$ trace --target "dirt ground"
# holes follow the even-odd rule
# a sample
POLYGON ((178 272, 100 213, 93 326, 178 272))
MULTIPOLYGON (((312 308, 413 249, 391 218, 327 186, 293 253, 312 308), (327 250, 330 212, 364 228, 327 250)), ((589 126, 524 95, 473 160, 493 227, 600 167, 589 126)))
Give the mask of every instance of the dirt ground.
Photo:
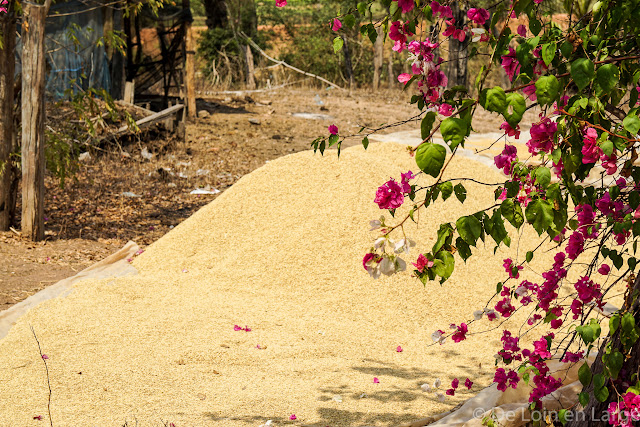
MULTIPOLYGON (((376 127, 401 121, 416 114, 417 109, 407 103, 407 94, 399 91, 388 91, 375 94, 362 90, 349 94, 322 89, 305 88, 301 89, 283 89, 246 95, 224 94, 198 100, 199 118, 186 125, 186 141, 158 140, 144 135, 128 145, 104 151, 92 152, 90 160, 82 162, 75 177, 66 181, 64 189, 52 176, 47 176, 45 210, 46 240, 39 243, 28 242, 15 231, 0 233, 0 310, 5 309, 59 280, 70 276, 117 250, 129 240, 133 240, 143 247, 156 240, 217 196, 189 194, 196 188, 224 191, 241 177, 275 158, 310 148, 310 142, 317 136, 327 134, 327 125, 336 124, 342 135, 357 133, 361 126, 376 127), (294 115, 299 113, 320 114, 326 118, 307 118, 294 115)), ((496 131, 500 122, 497 117, 483 117, 475 123, 476 131, 483 132, 496 131)), ((419 124, 412 122, 384 129, 381 133, 415 129, 419 124)), ((359 138, 348 141, 345 146, 361 143, 359 138)))

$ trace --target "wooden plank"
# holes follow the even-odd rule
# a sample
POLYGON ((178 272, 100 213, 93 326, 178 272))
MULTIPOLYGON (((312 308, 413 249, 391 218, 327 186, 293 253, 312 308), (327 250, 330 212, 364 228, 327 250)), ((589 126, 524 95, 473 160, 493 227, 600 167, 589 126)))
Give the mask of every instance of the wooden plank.
POLYGON ((124 102, 128 103, 129 104, 133 104, 134 102, 135 86, 135 82, 133 81, 128 81, 125 83, 124 96, 124 102))
MULTIPOLYGON (((161 121, 170 116, 176 114, 184 108, 184 104, 178 104, 173 106, 149 116, 139 120, 135 122, 139 129, 143 129, 148 127, 156 123, 161 121)), ((128 126, 122 126, 118 131, 103 138, 102 141, 128 134, 133 133, 128 126)))
POLYGON ((195 81, 195 51, 192 26, 190 21, 185 24, 185 49, 186 53, 185 64, 185 87, 187 111, 189 118, 196 118, 197 113, 196 108, 195 81))

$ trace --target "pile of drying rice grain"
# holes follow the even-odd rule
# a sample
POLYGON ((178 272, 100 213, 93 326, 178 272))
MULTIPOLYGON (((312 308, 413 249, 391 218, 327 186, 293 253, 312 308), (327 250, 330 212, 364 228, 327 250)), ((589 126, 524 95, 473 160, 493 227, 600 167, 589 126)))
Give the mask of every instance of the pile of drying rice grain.
MULTIPOLYGON (((373 202, 376 187, 410 169, 416 172, 415 162, 399 144, 372 144, 366 153, 360 146, 344 150, 339 160, 332 151, 322 157, 307 151, 275 160, 241 179, 230 189, 150 247, 133 262, 140 273, 136 276, 80 283, 69 296, 45 302, 22 317, 0 344, 0 425, 31 425, 34 416, 47 417, 48 391, 44 368, 30 326, 35 329, 48 362, 52 391, 51 409, 54 426, 118 426, 127 425, 156 426, 173 423, 177 426, 257 426, 271 419, 274 424, 333 426, 393 425, 438 413, 451 408, 492 381, 493 357, 500 345, 501 327, 458 344, 431 345, 431 332, 471 319, 473 311, 481 308, 503 278, 502 258, 527 252, 524 243, 532 234, 515 238, 511 249, 493 252, 493 244, 482 245, 465 265, 458 257, 456 273, 442 286, 435 282, 424 286, 407 272, 373 281, 363 269, 361 260, 377 235, 369 230, 369 221, 383 214, 373 202), (422 392, 420 385, 440 378, 445 389, 454 377, 473 379, 474 387, 440 403, 434 394, 422 392)), ((428 209, 405 232, 419 244, 405 260, 414 262, 419 250, 431 248, 438 224, 493 205, 492 189, 467 182, 469 197, 463 206, 453 197, 428 209)), ((498 173, 470 159, 453 160, 450 175, 497 182, 503 179, 498 173)), ((480 330, 492 327, 486 320, 476 324, 480 330)), ((431 178, 420 177, 421 183, 429 183, 431 178)))

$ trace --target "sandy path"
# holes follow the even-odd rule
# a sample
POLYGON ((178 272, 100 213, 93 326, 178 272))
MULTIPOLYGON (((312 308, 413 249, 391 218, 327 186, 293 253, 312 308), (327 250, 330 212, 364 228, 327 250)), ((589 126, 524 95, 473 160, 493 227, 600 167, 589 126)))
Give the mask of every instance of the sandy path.
MULTIPOLYGON (((516 242, 510 250, 494 253, 490 243, 465 265, 457 258, 458 269, 444 287, 434 283, 424 287, 407 272, 373 282, 362 268, 361 258, 376 236, 368 231, 368 222, 382 213, 372 201, 376 186, 416 166, 399 144, 372 144, 367 153, 360 146, 344 150, 339 162, 332 153, 324 158, 305 152, 281 158, 242 178, 230 189, 147 249, 134 263, 140 274, 132 277, 80 283, 69 297, 48 301, 26 314, 0 343, 0 425, 39 425, 32 416, 46 415, 47 391, 44 369, 29 327, 34 326, 48 359, 53 392, 52 415, 55 426, 120 426, 124 425, 159 426, 165 421, 180 426, 257 426, 272 418, 275 424, 331 426, 392 425, 445 411, 489 384, 501 329, 456 345, 428 346, 432 331, 470 319, 473 311, 481 307, 503 277, 500 260, 508 255, 515 256, 516 242), (455 377, 471 377, 476 385, 443 403, 420 390, 419 385, 440 378, 445 386, 455 377), (234 324, 250 326, 252 332, 234 331, 234 324)), ((470 196, 463 206, 454 197, 422 215, 419 226, 408 226, 407 233, 420 243, 417 249, 431 247, 438 223, 490 206, 494 198, 489 189, 466 183, 470 196)), ((502 179, 497 172, 464 157, 452 163, 454 174, 490 180, 502 179)), ((414 250, 406 259, 412 262, 419 252, 414 250)), ((527 249, 520 247, 521 258, 527 249)))

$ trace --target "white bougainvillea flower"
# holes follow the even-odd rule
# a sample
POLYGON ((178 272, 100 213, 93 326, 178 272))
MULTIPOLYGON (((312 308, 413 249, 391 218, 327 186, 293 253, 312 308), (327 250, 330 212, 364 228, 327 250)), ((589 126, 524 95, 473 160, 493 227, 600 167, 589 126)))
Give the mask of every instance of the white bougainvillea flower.
POLYGON ((430 392, 431 390, 431 386, 428 384, 426 383, 421 385, 421 389, 425 392, 430 392))
POLYGON ((410 239, 404 238, 395 243, 394 252, 397 254, 404 252, 407 254, 409 253, 411 247, 415 247, 416 243, 410 239))
POLYGON ((444 334, 444 331, 440 330, 438 330, 433 333, 432 333, 431 337, 435 344, 435 342, 437 342, 442 345, 446 339, 443 334, 444 334))
POLYGON ((481 320, 483 316, 484 312, 483 310, 477 310, 473 312, 473 315, 475 320, 481 320))
POLYGON ((387 275, 391 275, 395 273, 396 269, 394 261, 389 258, 391 257, 386 256, 385 255, 380 263, 380 270, 382 274, 387 275))
POLYGON ((376 230, 380 228, 382 224, 381 221, 377 220, 371 220, 370 223, 370 227, 371 225, 370 231, 372 231, 376 230))
POLYGON ((443 402, 445 401, 445 395, 441 393, 437 393, 436 396, 438 400, 438 401, 443 402))
POLYGON ((485 32, 485 29, 483 28, 472 28, 471 31, 473 35, 472 40, 472 42, 476 42, 480 41, 482 37, 485 32))
POLYGON ((385 245, 387 242, 387 238, 383 237, 379 237, 381 238, 376 239, 374 243, 374 247, 375 249, 384 251, 385 245))
POLYGON ((527 295, 528 291, 526 287, 524 286, 519 286, 515 291, 516 294, 520 296, 524 296, 527 295))
POLYGON ((441 381, 438 377, 434 382, 433 388, 438 389, 441 385, 441 381))
POLYGON ((395 262, 396 266, 396 271, 398 272, 405 271, 406 269, 406 262, 402 259, 398 257, 397 257, 395 262))

